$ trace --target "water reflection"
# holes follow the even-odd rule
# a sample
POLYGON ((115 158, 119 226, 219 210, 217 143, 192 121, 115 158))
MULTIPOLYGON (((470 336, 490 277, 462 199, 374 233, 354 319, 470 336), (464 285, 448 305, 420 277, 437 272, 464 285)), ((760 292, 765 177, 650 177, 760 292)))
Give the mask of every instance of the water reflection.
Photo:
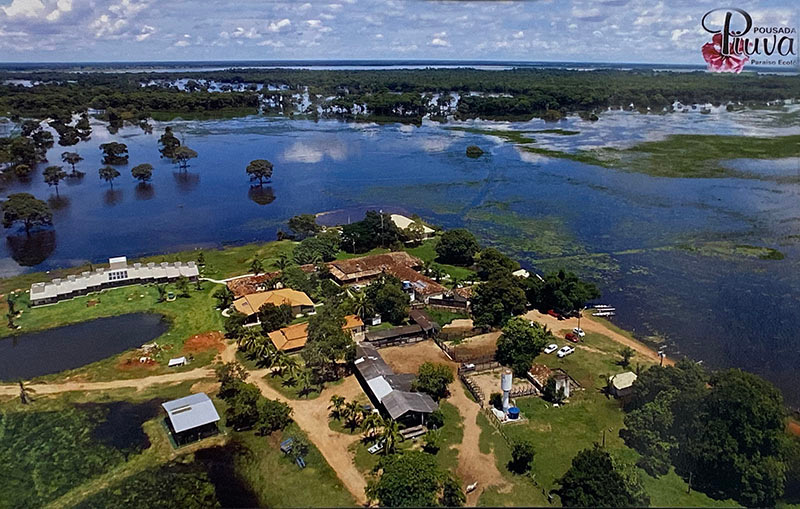
POLYGON ((47 202, 50 207, 53 211, 57 211, 65 209, 70 205, 71 201, 69 197, 60 195, 52 195, 48 198, 47 202))
POLYGON ((151 184, 142 182, 138 184, 135 188, 135 197, 137 200, 144 201, 152 199, 155 195, 155 187, 151 184))
POLYGON ((13 260, 15 260, 19 265, 27 267, 35 266, 46 260, 54 252, 56 245, 56 238, 55 231, 51 229, 45 229, 29 233, 30 235, 23 234, 17 235, 9 235, 6 239, 7 247, 13 260))
POLYGON ((272 187, 253 186, 248 189, 248 198, 259 205, 266 205, 272 203, 275 199, 274 191, 272 187))
POLYGON ((283 154, 283 160, 287 162, 308 163, 312 164, 321 162, 326 156, 334 161, 344 161, 348 156, 347 145, 341 140, 335 137, 327 136, 323 138, 306 141, 299 141, 290 146, 283 154))
POLYGON ((173 176, 179 191, 183 193, 187 193, 195 190, 200 182, 200 175, 195 173, 190 173, 186 171, 181 171, 177 172, 173 172, 173 176))
POLYGON ((112 189, 105 190, 104 197, 104 203, 109 206, 113 206, 121 202, 123 198, 123 194, 122 190, 118 189, 112 189))

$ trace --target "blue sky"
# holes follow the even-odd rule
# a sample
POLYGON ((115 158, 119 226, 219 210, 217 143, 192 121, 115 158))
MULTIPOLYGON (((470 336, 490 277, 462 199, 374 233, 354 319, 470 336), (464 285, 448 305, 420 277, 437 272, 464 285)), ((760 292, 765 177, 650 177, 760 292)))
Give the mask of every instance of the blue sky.
MULTIPOLYGON (((522 1, 360 0, 259 1, 161 0, 0 0, 0 61, 86 61, 304 59, 405 59, 534 60, 603 62, 703 63, 699 48, 711 38, 699 25, 704 12, 730 4, 727 0, 678 0, 674 1, 630 0, 526 0, 522 1)), ((735 1, 735 6, 751 12, 757 24, 796 26, 798 8, 794 1, 735 1)))

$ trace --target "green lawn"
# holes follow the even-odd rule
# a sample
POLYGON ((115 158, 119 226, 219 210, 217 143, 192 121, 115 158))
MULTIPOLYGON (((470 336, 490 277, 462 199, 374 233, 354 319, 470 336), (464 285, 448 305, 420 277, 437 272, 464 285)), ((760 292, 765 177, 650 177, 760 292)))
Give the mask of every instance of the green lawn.
MULTIPOLYGON (((181 350, 184 341, 195 334, 222 329, 222 318, 220 312, 215 310, 216 302, 211 293, 220 286, 209 282, 202 282, 202 290, 198 291, 191 285, 188 298, 179 297, 171 302, 158 302, 158 293, 154 285, 139 285, 108 290, 47 306, 28 309, 22 305, 23 313, 15 322, 22 327, 15 334, 40 330, 105 317, 137 312, 152 312, 164 315, 172 323, 167 332, 154 340, 165 349, 153 358, 161 364, 157 368, 145 371, 136 369, 121 371, 116 369, 119 357, 115 356, 77 369, 43 377, 49 379, 82 374, 90 380, 97 380, 117 378, 134 378, 167 371, 166 361, 181 350), (88 306, 89 301, 98 302, 92 306, 88 306)), ((193 363, 177 370, 189 370, 211 361, 216 353, 212 350, 196 355, 193 363)), ((0 337, 10 335, 12 331, 4 327, 0 332, 0 337)), ((27 294, 20 299, 20 304, 27 304, 27 294)), ((173 285, 169 285, 169 291, 175 291, 173 285)))
POLYGON ((457 319, 467 319, 471 317, 467 314, 448 310, 441 309, 427 308, 425 311, 430 315, 432 319, 442 326, 446 325, 457 319))
POLYGON ((408 253, 428 263, 435 263, 440 266, 445 273, 461 281, 468 280, 474 280, 477 278, 474 272, 469 268, 439 263, 435 261, 437 256, 435 248, 439 240, 438 236, 425 241, 416 247, 405 249, 408 253))

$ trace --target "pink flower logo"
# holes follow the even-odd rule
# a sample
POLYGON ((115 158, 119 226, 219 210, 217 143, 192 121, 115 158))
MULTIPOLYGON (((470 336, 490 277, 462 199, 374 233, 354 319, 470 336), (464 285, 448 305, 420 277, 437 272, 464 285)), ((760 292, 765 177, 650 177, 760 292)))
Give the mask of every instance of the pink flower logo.
POLYGON ((741 73, 745 63, 749 61, 749 57, 743 51, 744 43, 740 41, 738 54, 733 51, 733 43, 730 44, 730 48, 729 55, 723 55, 721 50, 722 48, 722 35, 718 33, 713 36, 712 42, 702 45, 702 54, 710 70, 714 72, 726 72, 741 73))

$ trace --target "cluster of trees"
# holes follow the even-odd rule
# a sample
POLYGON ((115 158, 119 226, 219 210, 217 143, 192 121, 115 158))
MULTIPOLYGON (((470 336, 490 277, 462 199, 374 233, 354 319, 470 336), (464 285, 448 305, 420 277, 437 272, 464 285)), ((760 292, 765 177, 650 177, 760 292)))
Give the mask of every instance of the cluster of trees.
POLYGON ((616 459, 595 443, 594 447, 580 451, 573 459, 570 467, 563 477, 556 481, 560 488, 554 491, 559 495, 563 507, 646 507, 651 502, 642 485, 636 470, 631 466, 616 459))
POLYGON ((782 396, 776 388, 756 375, 733 369, 714 373, 710 376, 698 365, 689 361, 680 361, 677 365, 665 367, 654 366, 641 373, 634 385, 632 399, 626 406, 625 429, 620 432, 627 444, 642 454, 640 466, 653 476, 665 475, 673 464, 677 473, 691 482, 692 486, 715 498, 732 498, 746 506, 773 506, 783 493, 786 476, 787 438, 785 434, 785 413, 782 396))
POLYGON ((367 496, 383 507, 461 507, 466 499, 457 479, 451 474, 441 469, 437 464, 433 455, 423 452, 411 451, 400 454, 384 456, 375 469, 380 473, 378 478, 369 482, 366 490, 367 496))
POLYGON ((245 381, 249 374, 241 365, 235 362, 220 365, 216 369, 216 375, 221 385, 219 395, 228 405, 225 413, 227 425, 231 426, 238 431, 249 429, 255 429, 262 435, 267 435, 283 429, 291 423, 291 407, 280 401, 264 398, 256 386, 245 381))
POLYGON ((403 233, 394 223, 391 219, 391 215, 374 211, 367 211, 363 220, 345 225, 341 228, 341 249, 351 253, 363 253, 378 247, 393 248, 402 248, 402 242, 405 238, 403 233))
POLYGON ((426 393, 434 399, 438 401, 449 396, 449 385, 454 381, 454 377, 452 369, 446 365, 437 363, 425 362, 419 368, 417 376, 412 385, 412 390, 426 393))

